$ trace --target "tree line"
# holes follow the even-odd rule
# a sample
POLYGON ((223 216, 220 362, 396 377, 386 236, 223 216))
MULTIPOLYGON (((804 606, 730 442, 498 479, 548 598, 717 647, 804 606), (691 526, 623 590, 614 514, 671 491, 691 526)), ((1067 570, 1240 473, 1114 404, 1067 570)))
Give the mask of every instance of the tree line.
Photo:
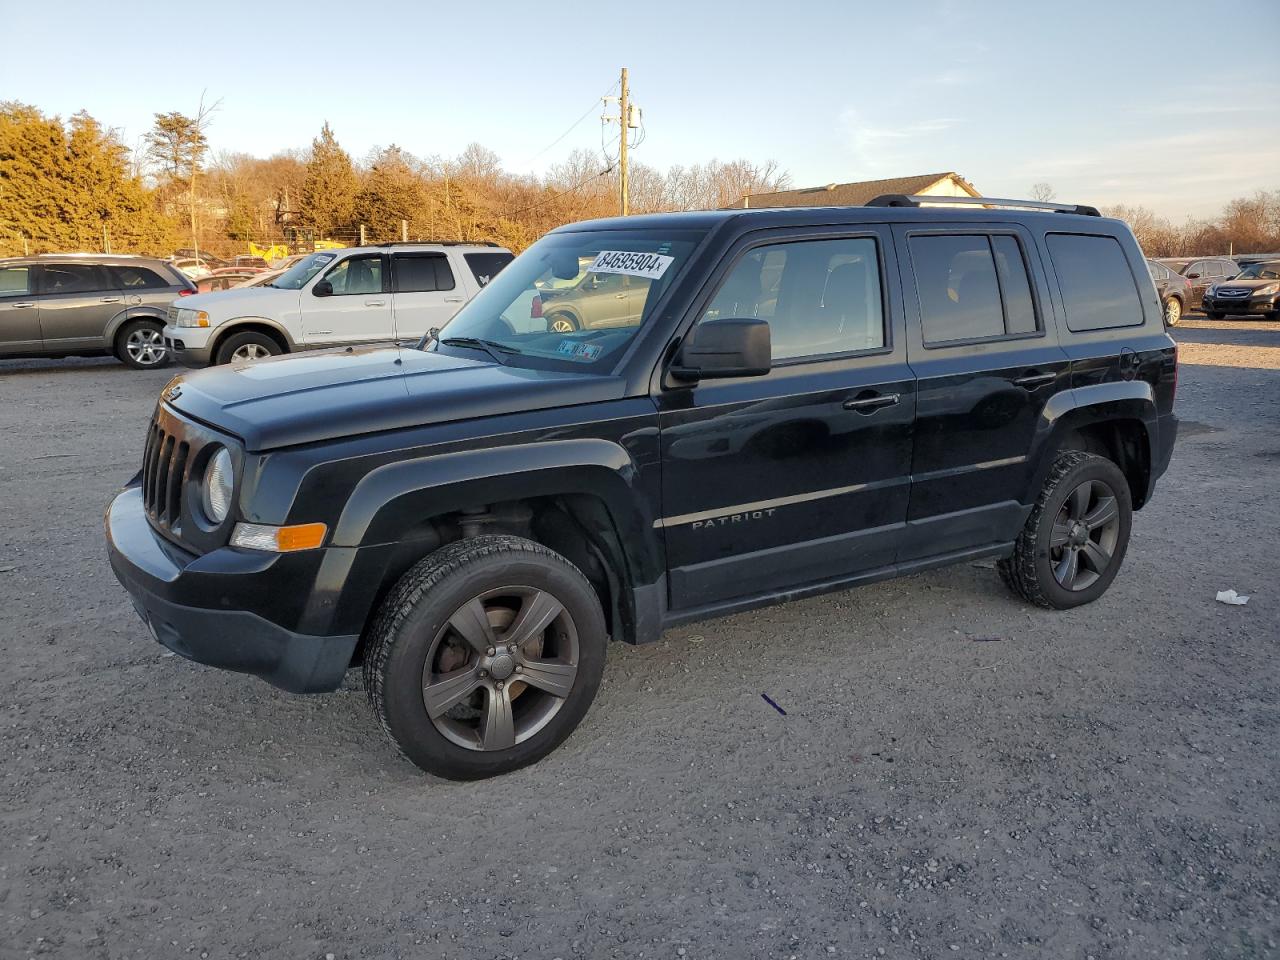
MULTIPOLYGON (((348 244, 400 239, 494 241, 519 252, 549 229, 571 221, 617 214, 619 185, 616 159, 592 150, 575 150, 541 176, 506 172, 497 154, 475 143, 454 157, 418 157, 393 143, 354 160, 326 122, 309 147, 262 157, 212 150, 207 133, 219 105, 202 103, 194 113, 160 112, 136 151, 127 148, 116 133, 82 111, 65 121, 25 104, 0 101, 0 255, 77 250, 104 250, 162 255, 192 247, 222 256, 247 252, 250 243, 288 242, 298 249, 324 239, 348 244)), ((1280 249, 1280 191, 1233 200, 1217 218, 1176 226, 1141 207, 1118 207, 1107 211, 1129 222, 1149 256, 1170 256, 1280 249)), ((630 206, 637 213, 725 207, 747 194, 787 189, 792 179, 776 162, 711 161, 661 170, 633 161, 629 170, 630 206)), ((1036 184, 1035 195, 1053 194, 1048 184, 1036 184)))

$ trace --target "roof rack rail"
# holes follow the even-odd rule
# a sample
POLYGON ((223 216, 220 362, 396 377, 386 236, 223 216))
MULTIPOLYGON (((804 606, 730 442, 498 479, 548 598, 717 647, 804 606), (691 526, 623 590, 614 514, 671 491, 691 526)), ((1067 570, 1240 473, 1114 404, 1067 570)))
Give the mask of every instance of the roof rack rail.
POLYGON ((926 205, 942 205, 975 206, 994 208, 1030 209, 1098 217, 1102 216, 1101 212, 1094 206, 1062 204, 1045 201, 1021 200, 981 197, 962 197, 890 194, 885 194, 871 200, 865 205, 871 207, 920 207, 926 205))
POLYGON ((419 240, 417 241, 394 241, 368 244, 364 246, 382 248, 389 247, 426 245, 457 246, 470 246, 499 247, 497 243, 492 241, 431 240, 419 240))

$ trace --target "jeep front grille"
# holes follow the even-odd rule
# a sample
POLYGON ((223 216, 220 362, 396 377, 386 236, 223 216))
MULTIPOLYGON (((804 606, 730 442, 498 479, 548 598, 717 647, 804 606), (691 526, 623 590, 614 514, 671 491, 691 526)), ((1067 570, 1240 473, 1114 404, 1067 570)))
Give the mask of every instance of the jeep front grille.
POLYGON ((155 522, 167 528, 173 528, 180 521, 182 504, 181 498, 191 451, 190 444, 183 438, 165 430, 158 422, 153 421, 150 428, 144 454, 142 486, 144 504, 149 515, 155 522))

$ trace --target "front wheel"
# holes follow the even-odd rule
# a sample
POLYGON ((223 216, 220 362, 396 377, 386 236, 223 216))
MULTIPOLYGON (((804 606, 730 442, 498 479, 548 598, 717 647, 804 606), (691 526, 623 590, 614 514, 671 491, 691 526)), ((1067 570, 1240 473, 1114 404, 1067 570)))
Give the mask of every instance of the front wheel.
POLYGON ((1176 297, 1170 297, 1165 301, 1164 310, 1164 316, 1165 322, 1169 327, 1177 326, 1181 319, 1182 315, 1182 302, 1176 297))
POLYGON ((1206 317, 1211 320, 1220 320, 1224 319, 1226 315, 1225 312, 1216 310, 1204 310, 1206 317))
POLYGON ((271 336, 251 330, 243 332, 230 334, 218 347, 215 359, 215 364, 239 363, 250 362, 278 355, 282 352, 279 344, 271 336))
POLYGON ((406 573, 384 602, 373 627, 363 666, 364 682, 372 708, 385 732, 411 762, 428 772, 453 780, 472 780, 509 772, 541 759, 567 738, 585 715, 599 686, 605 661, 606 628, 600 602, 586 577, 570 561, 540 544, 514 536, 491 535, 455 542, 429 555, 406 573))
POLYGON ((577 322, 571 315, 562 313, 553 314, 548 317, 548 328, 550 331, 564 334, 573 333, 579 329, 577 322))
POLYGON ((1013 555, 998 564, 1002 579, 1013 591, 1027 601, 1048 608, 1067 609, 1088 603, 1103 595, 1117 574, 1127 549, 1132 521, 1131 497, 1126 477, 1110 459, 1074 450, 1058 454, 1035 505, 1016 542, 1013 555))
POLYGON ((151 369, 166 366, 170 359, 168 351, 165 346, 162 331, 162 325, 156 321, 146 320, 134 320, 126 323, 121 329, 116 339, 115 351, 118 359, 133 369, 151 369))

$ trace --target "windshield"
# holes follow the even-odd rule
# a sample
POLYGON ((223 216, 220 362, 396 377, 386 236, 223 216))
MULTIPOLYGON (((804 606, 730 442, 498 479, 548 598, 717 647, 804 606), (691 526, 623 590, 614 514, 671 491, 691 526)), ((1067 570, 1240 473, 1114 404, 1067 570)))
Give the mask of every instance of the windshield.
POLYGON ((1280 260, 1250 264, 1237 275, 1236 279, 1247 279, 1276 280, 1280 279, 1280 260))
POLYGON ((336 258, 336 254, 332 252, 324 252, 310 254, 299 261, 278 277, 271 281, 268 285, 278 288, 296 290, 301 288, 322 269, 336 258))
POLYGON ((423 340, 424 349, 479 349, 506 364, 546 369, 607 371, 621 352, 652 315, 654 306, 668 288, 705 232, 638 229, 634 230, 592 230, 551 234, 543 238, 503 269, 441 330, 438 341, 423 340))

